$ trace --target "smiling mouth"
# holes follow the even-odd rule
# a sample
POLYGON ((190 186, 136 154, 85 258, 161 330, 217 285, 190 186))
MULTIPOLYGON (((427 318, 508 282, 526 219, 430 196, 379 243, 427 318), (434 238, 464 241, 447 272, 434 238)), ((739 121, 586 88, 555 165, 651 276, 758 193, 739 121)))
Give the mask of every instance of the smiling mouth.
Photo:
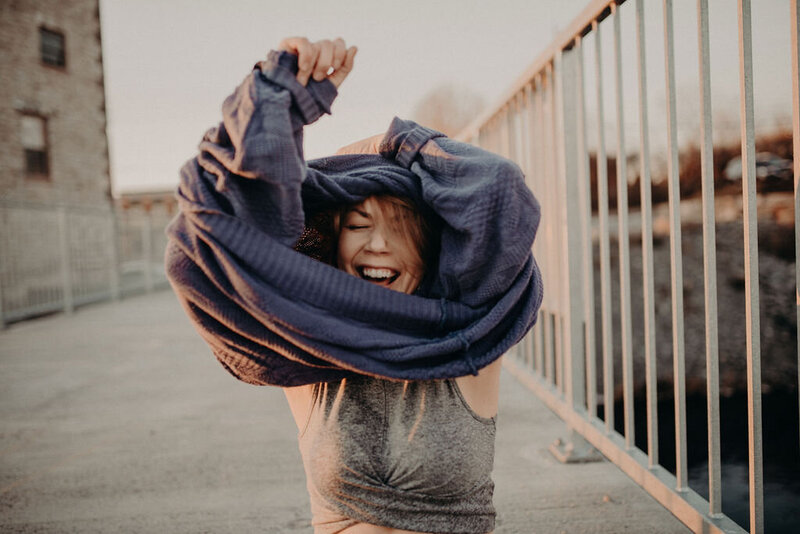
POLYGON ((390 285, 399 277, 400 272, 387 268, 378 268, 361 266, 356 269, 361 278, 370 282, 381 285, 390 285))

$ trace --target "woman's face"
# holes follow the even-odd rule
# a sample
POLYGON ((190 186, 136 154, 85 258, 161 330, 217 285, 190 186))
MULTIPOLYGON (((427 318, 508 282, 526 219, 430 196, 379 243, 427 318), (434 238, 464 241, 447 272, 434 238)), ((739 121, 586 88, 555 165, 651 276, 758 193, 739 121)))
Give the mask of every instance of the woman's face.
POLYGON ((341 219, 337 259, 339 269, 375 284, 397 291, 410 294, 417 288, 424 273, 424 267, 417 244, 402 230, 407 226, 403 218, 412 216, 407 208, 396 206, 392 209, 385 209, 386 202, 380 202, 371 197, 345 212, 341 219))

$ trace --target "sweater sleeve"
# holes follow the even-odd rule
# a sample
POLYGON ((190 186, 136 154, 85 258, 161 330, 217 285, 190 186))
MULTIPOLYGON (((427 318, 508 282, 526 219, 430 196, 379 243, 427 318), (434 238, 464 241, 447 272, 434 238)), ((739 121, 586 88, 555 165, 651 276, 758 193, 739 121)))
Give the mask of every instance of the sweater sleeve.
POLYGON ((266 60, 258 65, 222 104, 222 123, 207 132, 199 145, 199 154, 182 167, 177 195, 180 211, 167 229, 169 239, 165 261, 167 275, 185 311, 224 367, 241 380, 255 384, 296 385, 343 377, 341 370, 289 344, 283 335, 274 332, 274 318, 262 310, 248 308, 242 303, 255 292, 242 285, 250 272, 264 263, 263 253, 267 246, 290 249, 303 229, 303 213, 300 192, 306 171, 302 148, 303 127, 328 112, 337 92, 329 81, 310 81, 306 87, 296 82, 297 56, 284 52, 271 52, 266 60), (234 263, 240 270, 231 274, 234 263))
POLYGON ((257 227, 290 247, 302 232, 304 221, 300 191, 306 170, 303 154, 303 126, 314 122, 324 113, 328 113, 337 91, 331 82, 310 80, 306 87, 296 81, 297 57, 287 52, 271 51, 265 61, 260 62, 222 105, 223 122, 207 132, 200 143, 198 156, 186 164, 181 172, 178 196, 183 211, 216 211, 231 215, 257 227))
POLYGON ((506 292, 531 257, 531 249, 540 217, 540 206, 525 183, 523 173, 514 162, 469 144, 453 140, 440 133, 412 122, 395 118, 380 145, 382 155, 409 169, 421 178, 423 201, 443 220, 438 270, 441 296, 476 307, 495 301, 506 292))

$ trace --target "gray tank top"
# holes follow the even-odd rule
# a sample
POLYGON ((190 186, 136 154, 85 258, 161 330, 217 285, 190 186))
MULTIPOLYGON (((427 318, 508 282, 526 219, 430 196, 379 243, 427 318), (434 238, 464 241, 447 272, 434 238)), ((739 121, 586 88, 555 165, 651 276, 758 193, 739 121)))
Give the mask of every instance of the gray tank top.
POLYGON ((358 522, 363 522, 412 531, 484 534, 494 530, 495 514, 492 499, 494 486, 491 476, 494 456, 495 420, 479 416, 468 407, 455 380, 410 381, 400 382, 361 376, 313 386, 313 405, 306 426, 300 431, 300 448, 305 468, 316 534, 337 532, 358 522))

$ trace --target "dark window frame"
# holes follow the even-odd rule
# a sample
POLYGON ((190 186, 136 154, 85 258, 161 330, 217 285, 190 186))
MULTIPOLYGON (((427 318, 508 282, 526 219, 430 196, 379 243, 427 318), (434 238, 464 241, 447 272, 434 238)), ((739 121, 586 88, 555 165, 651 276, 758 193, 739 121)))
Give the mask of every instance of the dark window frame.
POLYGON ((23 169, 26 179, 51 181, 50 148, 48 118, 40 113, 30 112, 23 112, 20 117, 31 117, 41 121, 44 145, 44 149, 38 149, 32 148, 22 145, 23 153, 24 165, 23 169))
POLYGON ((39 26, 39 44, 40 60, 43 65, 60 70, 66 70, 66 38, 63 32, 49 27, 39 26), (53 41, 47 43, 46 39, 53 39, 53 41))

